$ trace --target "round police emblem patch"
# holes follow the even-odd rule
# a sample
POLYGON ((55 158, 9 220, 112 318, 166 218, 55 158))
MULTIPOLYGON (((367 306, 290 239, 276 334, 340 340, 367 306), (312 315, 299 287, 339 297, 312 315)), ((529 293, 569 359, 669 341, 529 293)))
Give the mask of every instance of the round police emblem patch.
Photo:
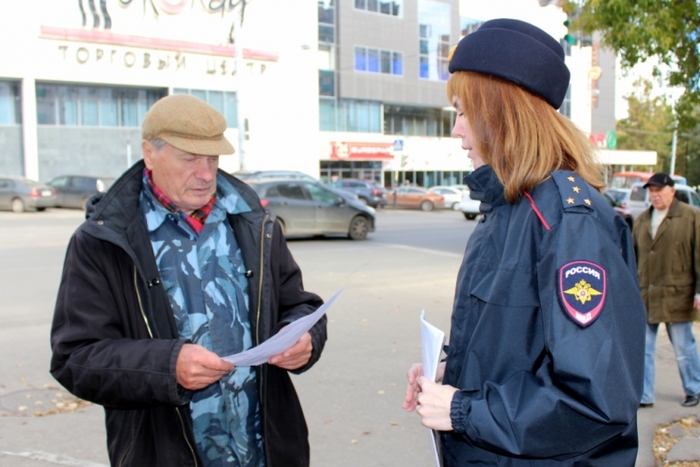
POLYGON ((602 311, 606 296, 606 270, 597 264, 587 261, 573 261, 564 265, 559 269, 558 280, 560 300, 565 311, 576 323, 583 327, 587 327, 597 319, 602 311))

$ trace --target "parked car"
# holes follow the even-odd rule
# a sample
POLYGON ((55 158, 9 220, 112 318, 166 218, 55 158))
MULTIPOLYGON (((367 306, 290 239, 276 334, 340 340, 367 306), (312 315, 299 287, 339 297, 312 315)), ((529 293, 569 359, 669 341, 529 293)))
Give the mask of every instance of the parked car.
POLYGON ((468 220, 475 220, 480 213, 479 206, 480 208, 480 201, 472 199, 470 196, 470 192, 467 190, 464 195, 457 208, 459 210, 463 213, 464 217, 468 220))
POLYGON ((395 207, 401 207, 419 209, 426 211, 432 211, 436 206, 441 207, 444 202, 444 197, 428 190, 424 188, 412 186, 405 186, 397 189, 388 195, 388 201, 395 207))
POLYGON ((318 182, 318 180, 311 176, 303 172, 286 170, 260 170, 258 171, 242 171, 234 172, 233 175, 241 180, 247 181, 253 179, 280 178, 305 180, 314 182, 318 182))
POLYGON ((354 240, 364 240, 369 232, 375 231, 375 210, 355 199, 344 197, 318 182, 290 179, 250 179, 245 181, 257 192, 263 206, 270 210, 278 219, 286 236, 344 234, 354 240))
MULTIPOLYGON (((621 206, 630 210, 634 220, 644 211, 650 207, 651 203, 649 199, 649 191, 643 186, 646 182, 638 182, 633 184, 626 197, 621 202, 621 206)), ((690 186, 677 183, 674 186, 676 192, 675 197, 681 201, 686 203, 700 210, 700 197, 696 191, 690 186)))
POLYGON ((22 212, 29 210, 43 211, 49 207, 54 207, 56 204, 56 193, 54 189, 44 184, 34 180, 22 177, 4 176, 0 178, 0 209, 9 210, 16 212, 22 212))
POLYGON ((115 179, 112 177, 88 176, 84 175, 63 175, 50 180, 47 184, 56 190, 57 198, 57 207, 86 209, 88 200, 95 194, 106 192, 108 188, 112 185, 115 179))
POLYGON ((442 186, 435 186, 428 189, 434 193, 444 196, 443 207, 456 210, 463 197, 465 194, 462 190, 454 187, 442 186))
POLYGON ((339 190, 351 192, 357 195, 358 199, 368 205, 376 208, 386 205, 386 199, 385 190, 380 187, 375 183, 369 181, 354 179, 341 179, 328 184, 329 187, 339 190))
POLYGON ((613 190, 606 190, 603 194, 604 199, 608 202, 613 209, 623 218, 628 225, 631 231, 633 227, 634 221, 631 211, 627 207, 623 207, 620 200, 617 197, 619 193, 617 193, 613 190))

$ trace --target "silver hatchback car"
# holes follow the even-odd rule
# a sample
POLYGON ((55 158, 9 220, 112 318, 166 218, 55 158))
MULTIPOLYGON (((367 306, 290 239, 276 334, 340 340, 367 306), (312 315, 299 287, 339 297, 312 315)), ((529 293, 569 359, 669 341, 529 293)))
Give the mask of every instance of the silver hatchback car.
POLYGON ((12 176, 0 177, 0 209, 7 210, 11 210, 15 212, 23 212, 29 210, 43 211, 47 208, 56 206, 56 191, 49 186, 28 178, 12 176))

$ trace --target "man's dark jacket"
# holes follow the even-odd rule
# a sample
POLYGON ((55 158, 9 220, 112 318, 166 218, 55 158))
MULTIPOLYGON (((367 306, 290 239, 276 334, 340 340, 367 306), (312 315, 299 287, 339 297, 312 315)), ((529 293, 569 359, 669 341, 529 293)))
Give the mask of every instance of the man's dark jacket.
MULTIPOLYGON (((113 466, 204 466, 196 449, 189 406, 191 392, 177 384, 175 371, 178 354, 186 340, 179 338, 168 297, 160 282, 151 244, 139 206, 144 164, 140 161, 127 171, 94 206, 87 219, 76 231, 68 246, 51 332, 52 357, 51 374, 75 396, 105 406, 109 456, 113 466)), ((266 340, 284 325, 312 312, 323 303, 318 296, 303 290, 301 271, 291 256, 278 223, 261 207, 258 197, 246 184, 220 171, 239 193, 253 211, 228 216, 248 270, 251 328, 255 345, 266 340)), ((308 431, 299 401, 287 370, 265 364, 256 368, 267 467, 309 466, 308 431)), ((326 339, 326 320, 324 316, 311 330, 313 353, 307 365, 294 372, 299 374, 311 367, 319 358, 326 339)))

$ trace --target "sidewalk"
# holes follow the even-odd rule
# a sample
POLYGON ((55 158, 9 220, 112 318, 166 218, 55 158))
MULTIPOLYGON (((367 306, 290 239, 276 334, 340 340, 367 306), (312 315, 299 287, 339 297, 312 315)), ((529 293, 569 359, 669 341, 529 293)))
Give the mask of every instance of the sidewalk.
MULTIPOLYGON (((640 447, 635 467, 657 467, 658 465, 652 451, 654 435, 657 426, 669 424, 686 417, 696 417, 700 420, 700 405, 693 407, 684 407, 680 405, 685 396, 683 390, 676 362, 675 355, 664 326, 662 325, 659 330, 656 353, 656 399, 652 408, 640 408, 638 414, 638 427, 640 447)), ((687 436, 678 442, 674 454, 683 453, 682 458, 675 460, 696 461, 693 465, 700 467, 700 439, 699 434, 694 437, 687 436)), ((700 323, 695 323, 694 328, 696 339, 700 339, 700 323)))

